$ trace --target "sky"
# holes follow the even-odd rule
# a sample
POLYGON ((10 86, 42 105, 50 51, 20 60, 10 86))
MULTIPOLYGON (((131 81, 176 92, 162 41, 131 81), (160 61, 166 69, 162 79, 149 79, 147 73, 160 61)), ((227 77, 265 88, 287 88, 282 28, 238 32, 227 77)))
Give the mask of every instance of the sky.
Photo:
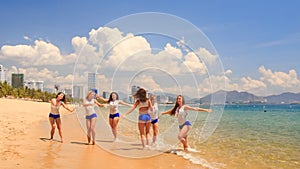
MULTIPOLYGON (((96 1, 88 0, 84 1, 58 0, 47 1, 29 0, 25 1, 3 0, 0 6, 0 63, 8 69, 8 79, 11 73, 25 73, 25 80, 44 81, 45 88, 53 88, 55 83, 65 88, 86 83, 87 79, 87 72, 96 72, 100 90, 127 90, 130 85, 137 84, 153 91, 177 93, 182 92, 191 97, 204 96, 220 89, 229 90, 246 91, 259 96, 264 96, 289 92, 300 93, 300 82, 299 78, 300 66, 300 2, 295 0, 286 1, 272 0, 261 1, 257 0, 245 1, 232 0, 226 1, 217 0, 207 1, 173 1, 169 0, 161 1, 156 0, 150 1, 129 0, 117 1, 96 1), (188 38, 187 31, 177 27, 164 26, 170 35, 177 31, 181 32, 179 39, 173 38, 159 34, 137 35, 135 31, 139 29, 140 23, 128 23, 126 29, 120 22, 126 17, 147 12, 165 14, 171 17, 170 22, 175 18, 199 29, 197 33, 208 45, 204 47, 198 45, 191 51, 187 51, 183 44, 191 47, 194 41, 197 45, 197 39, 188 38), (212 62, 216 63, 215 67, 211 66, 212 62), (108 27, 114 25, 121 27, 108 27), (221 65, 223 72, 219 71, 221 65)), ((146 29, 157 28, 154 26, 161 26, 157 20, 140 21, 144 24, 150 23, 146 29)), ((169 24, 167 19, 160 24, 169 24)))

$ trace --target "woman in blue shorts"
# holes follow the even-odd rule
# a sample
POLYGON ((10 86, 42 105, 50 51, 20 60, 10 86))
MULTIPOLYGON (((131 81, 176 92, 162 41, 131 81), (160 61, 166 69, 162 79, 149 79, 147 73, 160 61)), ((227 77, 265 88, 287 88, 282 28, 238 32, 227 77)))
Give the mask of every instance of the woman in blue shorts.
POLYGON ((187 111, 189 110, 203 112, 211 112, 211 110, 210 109, 206 109, 194 107, 191 107, 187 105, 185 105, 184 97, 182 95, 178 95, 176 99, 176 103, 174 107, 171 109, 167 111, 160 113, 163 114, 169 114, 169 115, 177 117, 179 126, 179 131, 178 138, 181 142, 183 145, 184 150, 188 151, 188 143, 187 139, 188 133, 191 127, 191 122, 186 119, 187 115, 187 111))
POLYGON ((149 136, 151 124, 151 118, 149 114, 148 115, 148 110, 153 110, 151 102, 146 96, 147 96, 147 93, 145 89, 141 88, 134 94, 135 102, 131 109, 126 112, 123 116, 124 117, 128 114, 130 113, 138 107, 139 109, 139 115, 138 126, 140 134, 140 136, 143 148, 148 147, 149 145, 149 136))
POLYGON ((119 121, 120 113, 118 108, 120 103, 121 104, 124 105, 129 106, 131 107, 132 105, 122 101, 123 100, 119 100, 119 97, 117 93, 116 92, 112 92, 109 97, 109 99, 105 99, 97 95, 97 98, 109 104, 110 108, 109 121, 110 127, 111 127, 114 138, 114 141, 118 140, 117 139, 117 126, 119 121))
POLYGON ((100 107, 104 107, 104 105, 99 103, 95 98, 94 100, 95 94, 93 91, 89 91, 82 105, 85 107, 86 113, 86 117, 85 115, 86 120, 87 134, 88 143, 89 145, 92 137, 92 143, 94 146, 95 142, 95 133, 96 135, 95 128, 96 120, 97 116, 95 111, 94 108, 95 104, 99 106, 100 107))
POLYGON ((56 124, 57 126, 61 140, 62 144, 63 142, 62 131, 62 127, 61 122, 59 110, 61 105, 67 110, 71 112, 75 111, 74 110, 74 108, 70 109, 66 102, 66 98, 64 93, 63 92, 59 92, 56 96, 56 98, 51 99, 50 104, 51 102, 51 111, 49 114, 49 119, 51 127, 50 136, 51 134, 50 138, 52 141, 55 132, 56 124))

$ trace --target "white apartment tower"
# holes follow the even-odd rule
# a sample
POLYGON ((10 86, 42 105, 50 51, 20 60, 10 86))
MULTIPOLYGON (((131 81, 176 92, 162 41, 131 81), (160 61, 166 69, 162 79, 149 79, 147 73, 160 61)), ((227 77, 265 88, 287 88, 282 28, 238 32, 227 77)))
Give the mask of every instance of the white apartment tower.
POLYGON ((0 82, 2 82, 6 81, 6 73, 7 69, 2 65, 0 63, 0 82))

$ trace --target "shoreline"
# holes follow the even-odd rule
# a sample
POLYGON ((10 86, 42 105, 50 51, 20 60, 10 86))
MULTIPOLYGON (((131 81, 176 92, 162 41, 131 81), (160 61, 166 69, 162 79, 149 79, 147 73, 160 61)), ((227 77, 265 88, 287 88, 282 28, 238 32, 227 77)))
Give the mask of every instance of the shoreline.
POLYGON ((50 108, 49 103, 0 98, 1 115, 0 124, 2 135, 0 140, 1 144, 0 157, 0 164, 4 169, 19 168, 98 168, 115 169, 125 167, 130 169, 147 168, 145 169, 170 168, 205 168, 200 165, 193 164, 189 161, 174 154, 164 153, 156 156, 144 158, 128 158, 119 156, 106 151, 97 145, 86 145, 86 138, 84 130, 81 127, 76 117, 76 113, 70 113, 61 107, 62 126, 64 143, 58 142, 59 138, 58 131, 56 130, 52 141, 48 139, 50 134, 50 126, 48 120, 48 115, 50 108))

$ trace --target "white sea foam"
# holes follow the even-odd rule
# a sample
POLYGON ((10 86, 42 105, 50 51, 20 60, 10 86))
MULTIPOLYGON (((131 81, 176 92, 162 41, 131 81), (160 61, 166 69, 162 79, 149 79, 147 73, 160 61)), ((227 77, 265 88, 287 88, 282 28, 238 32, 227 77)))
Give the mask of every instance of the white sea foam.
MULTIPOLYGON (((188 151, 176 150, 172 150, 171 153, 175 154, 182 157, 187 160, 188 160, 194 164, 200 165, 206 168, 211 169, 218 169, 218 167, 217 168, 216 164, 217 163, 213 164, 209 162, 203 158, 199 157, 194 153, 201 152, 197 150, 192 148, 189 148, 188 151), (189 151, 190 150, 192 151, 189 151)), ((217 166, 222 166, 223 165, 219 165, 217 166)))

